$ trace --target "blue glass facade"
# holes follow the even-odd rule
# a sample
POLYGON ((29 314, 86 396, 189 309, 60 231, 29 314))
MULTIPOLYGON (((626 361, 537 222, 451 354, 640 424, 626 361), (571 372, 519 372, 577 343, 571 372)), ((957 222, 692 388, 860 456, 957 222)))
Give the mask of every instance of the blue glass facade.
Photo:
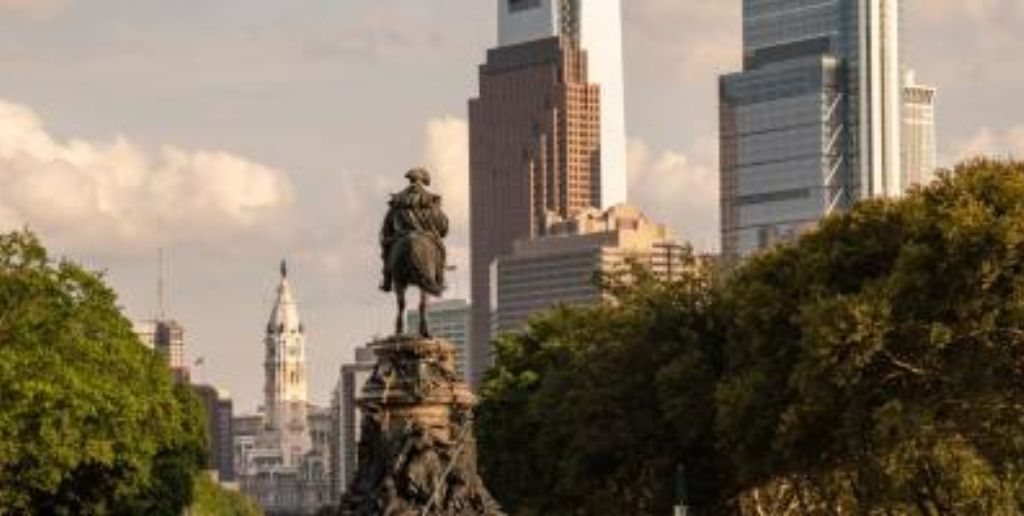
POLYGON ((815 226, 822 217, 850 206, 855 200, 874 195, 899 195, 900 184, 900 78, 898 0, 743 0, 744 71, 720 78, 721 197, 723 254, 732 261, 779 242, 786 241, 815 226))

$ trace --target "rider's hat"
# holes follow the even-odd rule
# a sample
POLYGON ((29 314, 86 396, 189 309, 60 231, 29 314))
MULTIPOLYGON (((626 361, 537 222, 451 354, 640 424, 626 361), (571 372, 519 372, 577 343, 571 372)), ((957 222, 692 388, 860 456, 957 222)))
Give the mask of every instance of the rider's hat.
POLYGON ((421 167, 417 167, 408 171, 405 176, 410 182, 420 182, 425 185, 430 185, 430 175, 429 171, 425 168, 421 167))

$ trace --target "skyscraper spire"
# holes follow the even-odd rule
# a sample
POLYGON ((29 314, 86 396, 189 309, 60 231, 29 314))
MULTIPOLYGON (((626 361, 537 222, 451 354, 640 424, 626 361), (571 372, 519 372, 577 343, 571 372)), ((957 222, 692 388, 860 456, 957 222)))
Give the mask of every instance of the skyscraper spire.
POLYGON ((282 259, 280 265, 281 278, 286 279, 288 275, 288 272, 287 263, 286 259, 282 259))
POLYGON ((157 317, 160 321, 166 318, 165 289, 165 273, 164 250, 161 246, 158 251, 158 282, 157 286, 158 308, 158 313, 157 317))

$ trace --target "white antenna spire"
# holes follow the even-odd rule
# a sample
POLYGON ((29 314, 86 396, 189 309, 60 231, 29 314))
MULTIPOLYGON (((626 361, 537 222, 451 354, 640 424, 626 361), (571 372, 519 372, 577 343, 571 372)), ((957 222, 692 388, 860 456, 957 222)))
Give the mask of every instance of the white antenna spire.
POLYGON ((164 320, 166 315, 165 308, 165 278, 164 255, 164 250, 161 246, 158 251, 158 283, 157 287, 158 305, 158 317, 160 320, 164 320))

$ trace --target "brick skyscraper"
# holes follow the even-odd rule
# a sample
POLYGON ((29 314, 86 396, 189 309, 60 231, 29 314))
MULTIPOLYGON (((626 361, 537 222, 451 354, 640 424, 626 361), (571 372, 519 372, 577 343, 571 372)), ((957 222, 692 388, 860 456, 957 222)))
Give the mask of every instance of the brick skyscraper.
POLYGON ((487 62, 480 68, 480 96, 470 102, 470 159, 472 322, 469 377, 475 386, 491 361, 490 345, 492 309, 491 269, 496 257, 512 252, 514 241, 543 234, 547 212, 568 218, 585 209, 601 206, 601 144, 600 87, 588 79, 587 54, 573 37, 561 35, 497 48, 489 51, 487 62))

